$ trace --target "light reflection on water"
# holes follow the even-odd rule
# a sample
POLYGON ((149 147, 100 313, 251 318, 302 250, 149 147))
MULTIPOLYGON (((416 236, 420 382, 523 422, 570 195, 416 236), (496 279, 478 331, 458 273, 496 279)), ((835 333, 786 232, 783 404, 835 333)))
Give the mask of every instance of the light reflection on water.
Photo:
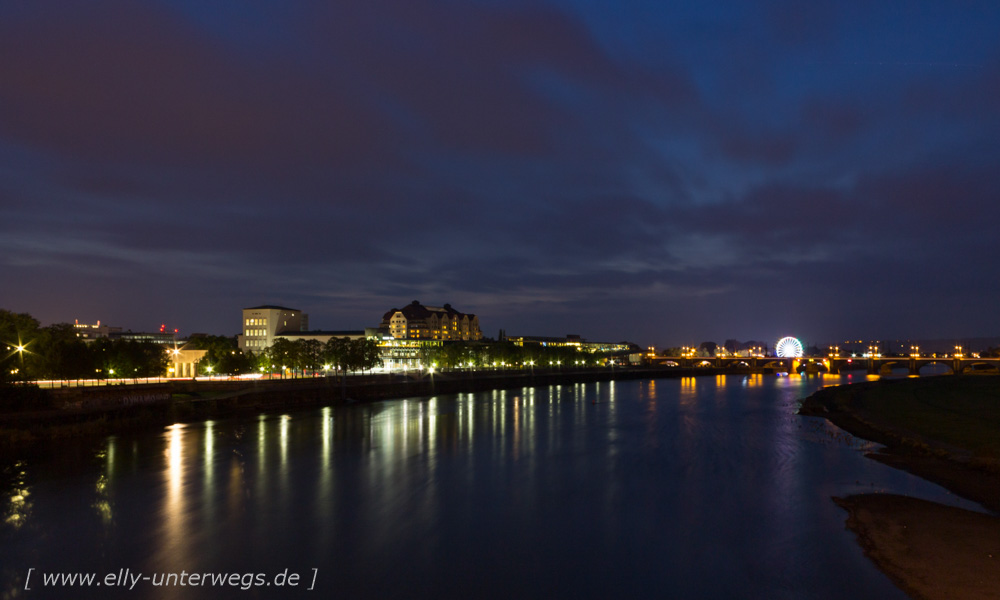
MULTIPOLYGON (((317 586, 340 597, 583 597, 641 595, 704 597, 903 597, 862 555, 829 496, 876 490, 891 490, 961 504, 936 487, 862 457, 864 447, 820 420, 794 416, 796 401, 821 386, 849 380, 845 376, 732 376, 564 385, 432 397, 169 427, 161 433, 108 439, 95 449, 72 443, 55 448, 51 457, 11 464, 0 483, 6 498, 0 558, 3 594, 18 590, 29 567, 49 569, 233 572, 321 569, 317 586)), ((157 595, 216 597, 207 590, 160 590, 157 595)))

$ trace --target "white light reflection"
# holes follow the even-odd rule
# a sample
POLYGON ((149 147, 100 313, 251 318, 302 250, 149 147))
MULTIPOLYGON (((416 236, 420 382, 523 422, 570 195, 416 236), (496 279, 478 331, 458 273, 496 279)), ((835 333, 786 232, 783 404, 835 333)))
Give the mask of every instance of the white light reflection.
POLYGON ((438 407, 438 402, 436 397, 432 397, 428 404, 428 433, 429 431, 428 447, 430 460, 429 463, 432 472, 436 470, 437 415, 438 407))
POLYGON ((288 433, 289 423, 291 419, 290 415, 281 415, 280 424, 280 459, 282 472, 285 472, 287 465, 288 433))
POLYGON ((261 414, 258 418, 258 428, 257 461, 258 473, 256 479, 256 493, 259 498, 266 498, 267 484, 265 475, 266 465, 266 428, 265 415, 261 414))
POLYGON ((204 434, 205 438, 204 455, 204 465, 205 487, 208 489, 212 488, 214 475, 214 421, 210 420, 205 422, 205 429, 204 434))
POLYGON ((110 525, 112 521, 112 510, 110 502, 110 495, 109 491, 110 481, 114 466, 114 462, 116 438, 112 435, 108 440, 105 450, 97 456, 105 459, 105 468, 103 473, 99 476, 95 486, 96 498, 93 507, 100 517, 105 526, 110 525))
POLYGON ((322 428, 322 439, 321 462, 324 475, 328 475, 328 471, 330 467, 330 456, 332 441, 332 428, 333 420, 331 407, 327 406, 321 410, 322 428))
POLYGON ((168 439, 168 446, 166 452, 167 460, 168 498, 171 504, 182 501, 181 494, 181 489, 183 485, 183 433, 184 425, 180 424, 174 424, 167 428, 169 432, 168 439))
POLYGON ((186 529, 184 485, 184 476, 183 447, 185 426, 181 424, 175 424, 168 427, 167 446, 164 452, 166 460, 165 476, 167 489, 163 512, 163 518, 165 539, 161 547, 163 554, 169 560, 174 560, 187 554, 185 544, 189 537, 186 529))
POLYGON ((214 466, 215 462, 214 447, 214 421, 210 420, 205 422, 205 427, 203 431, 204 438, 203 475, 203 504, 207 519, 210 521, 214 520, 215 514, 215 503, 212 498, 214 491, 214 466))
MULTIPOLYGON (((265 467, 266 443, 266 438, 265 415, 261 414, 258 418, 258 453, 258 473, 262 475, 265 467)), ((257 481, 262 481, 262 476, 257 481)))

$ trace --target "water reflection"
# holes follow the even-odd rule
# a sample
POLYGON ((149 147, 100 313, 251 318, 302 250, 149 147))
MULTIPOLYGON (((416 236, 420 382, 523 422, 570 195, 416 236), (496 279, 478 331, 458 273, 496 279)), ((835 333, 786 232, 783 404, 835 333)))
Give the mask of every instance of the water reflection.
POLYGON ((163 536, 159 546, 161 555, 159 561, 168 565, 187 554, 190 535, 188 529, 186 505, 188 498, 184 488, 186 471, 193 466, 186 463, 184 448, 186 425, 176 424, 167 428, 165 455, 166 466, 163 472, 166 487, 163 506, 161 510, 163 536))
POLYGON ((4 523, 12 528, 17 529, 21 527, 26 523, 31 512, 31 492, 26 480, 26 461, 18 461, 11 467, 12 477, 6 494, 9 499, 4 515, 4 523))
POLYGON ((56 461, 31 468, 20 462, 5 480, 4 550, 0 550, 6 594, 31 562, 117 569, 234 571, 276 567, 303 570, 322 564, 320 588, 343 597, 460 597, 469 590, 489 589, 496 597, 537 596, 558 588, 566 596, 648 596, 651 589, 677 597, 766 597, 768 590, 786 590, 788 597, 838 598, 846 594, 902 598, 865 560, 828 497, 854 489, 856 482, 928 497, 929 485, 865 459, 857 448, 823 442, 822 434, 802 429, 803 419, 794 415, 795 401, 818 387, 847 379, 793 376, 780 378, 753 375, 545 386, 350 406, 169 427, 161 434, 109 439, 59 474, 56 461), (828 568, 828 564, 850 565, 850 578, 828 568))
POLYGON ((96 457, 104 462, 104 469, 99 474, 95 487, 95 498, 93 506, 105 526, 110 526, 113 520, 110 485, 115 468, 115 458, 116 436, 110 436, 103 450, 97 453, 96 457))

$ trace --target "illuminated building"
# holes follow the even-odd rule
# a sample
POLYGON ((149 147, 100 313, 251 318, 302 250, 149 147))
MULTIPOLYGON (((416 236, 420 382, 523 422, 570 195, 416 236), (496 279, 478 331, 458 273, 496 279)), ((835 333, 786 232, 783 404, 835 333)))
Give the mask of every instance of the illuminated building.
POLYGON ((99 319, 96 324, 82 324, 75 320, 74 325, 74 331, 77 337, 88 343, 92 342, 97 339, 107 337, 112 333, 116 333, 121 332, 121 327, 112 327, 101 324, 99 319))
POLYGON ((197 376, 198 364, 207 354, 207 350, 195 350, 185 345, 180 348, 165 349, 168 359, 168 363, 166 376, 172 378, 193 378, 197 376))
POLYGON ((173 345, 177 340, 177 330, 167 331, 165 325, 161 325, 160 330, 153 332, 135 332, 128 330, 123 332, 121 327, 103 326, 99 320, 96 324, 82 324, 76 319, 74 325, 75 336, 88 344, 100 338, 108 338, 114 340, 123 340, 139 342, 148 342, 166 345, 173 345))
POLYGON ((589 342, 577 335, 568 335, 562 338, 534 336, 506 336, 505 339, 517 346, 529 346, 534 345, 546 347, 571 347, 581 351, 594 353, 599 352, 621 352, 634 350, 635 346, 627 342, 614 343, 602 342, 589 342))
POLYGON ((386 332, 395 339, 432 340, 448 341, 457 340, 468 341, 481 339, 482 335, 477 315, 458 312, 447 303, 442 307, 428 307, 421 305, 418 301, 414 301, 401 309, 393 308, 384 314, 380 329, 386 332))
POLYGON ((314 340, 318 341, 322 344, 326 344, 332 338, 341 339, 346 338, 350 340, 364 339, 375 335, 375 330, 367 330, 331 331, 299 331, 279 333, 275 337, 275 339, 285 339, 292 342, 314 340))
POLYGON ((130 330, 123 332, 111 332, 107 337, 113 340, 124 340, 138 342, 144 342, 165 345, 174 345, 177 341, 177 334, 176 330, 171 332, 161 330, 156 332, 133 332, 130 330))
POLYGON ((242 309, 242 333, 237 337, 240 350, 258 353, 272 345, 278 334, 304 331, 308 329, 308 315, 297 309, 270 305, 265 305, 242 309))
POLYGON ((437 340, 415 339, 396 339, 390 336, 384 336, 378 344, 385 369, 391 371, 413 369, 430 366, 428 356, 443 346, 444 342, 437 340))

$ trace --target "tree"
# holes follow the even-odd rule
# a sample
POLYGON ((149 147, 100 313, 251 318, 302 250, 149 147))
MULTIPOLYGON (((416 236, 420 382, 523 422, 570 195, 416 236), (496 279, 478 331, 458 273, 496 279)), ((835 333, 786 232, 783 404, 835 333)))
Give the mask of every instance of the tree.
POLYGON ((48 379, 80 379, 93 377, 97 367, 94 357, 94 353, 76 334, 75 327, 66 323, 52 325, 41 329, 37 338, 36 357, 36 376, 48 379))
POLYGON ((250 356, 239 350, 236 337, 232 336, 200 335, 191 339, 188 343, 193 349, 205 350, 206 354, 198 363, 199 372, 203 374, 215 373, 224 374, 240 374, 254 370, 250 356), (211 366, 212 372, 208 371, 211 366))
POLYGON ((162 346, 151 342, 143 342, 128 340, 101 338, 93 343, 90 348, 94 354, 93 358, 95 369, 99 369, 102 376, 113 378, 127 378, 154 377, 162 375, 166 370, 169 359, 162 346))
POLYGON ((270 353, 265 349, 260 352, 255 354, 251 352, 248 357, 249 366, 251 370, 262 374, 266 373, 270 374, 273 369, 273 362, 270 353))
POLYGON ((36 359, 34 353, 35 341, 39 334, 40 323, 30 315, 26 313, 15 313, 0 308, 0 359, 0 368, 9 379, 24 380, 32 378, 36 359))
POLYGON ((300 367, 303 371, 307 368, 315 373, 318 369, 322 357, 323 349, 322 343, 314 339, 308 340, 297 340, 295 344, 297 350, 296 354, 300 367))
POLYGON ((377 341, 373 339, 364 339, 362 344, 361 355, 361 366, 362 370, 371 370, 377 367, 383 366, 380 348, 377 341))
POLYGON ((346 338, 330 338, 323 347, 323 360, 328 363, 336 367, 342 375, 346 375, 349 367, 349 358, 351 343, 351 339, 346 338))
POLYGON ((297 364, 297 348, 293 342, 284 338, 277 338, 274 342, 272 346, 265 351, 274 366, 281 366, 283 375, 285 369, 290 367, 294 369, 297 364))

